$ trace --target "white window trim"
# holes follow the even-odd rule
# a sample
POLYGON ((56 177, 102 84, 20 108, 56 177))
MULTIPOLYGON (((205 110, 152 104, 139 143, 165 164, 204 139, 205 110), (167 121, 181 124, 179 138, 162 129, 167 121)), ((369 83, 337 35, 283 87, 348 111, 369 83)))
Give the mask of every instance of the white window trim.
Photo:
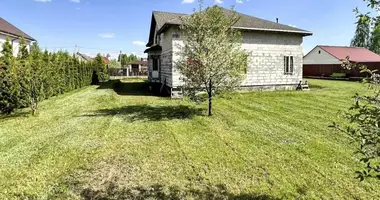
POLYGON ((287 75, 293 75, 294 73, 294 57, 292 56, 284 56, 284 74, 287 75))

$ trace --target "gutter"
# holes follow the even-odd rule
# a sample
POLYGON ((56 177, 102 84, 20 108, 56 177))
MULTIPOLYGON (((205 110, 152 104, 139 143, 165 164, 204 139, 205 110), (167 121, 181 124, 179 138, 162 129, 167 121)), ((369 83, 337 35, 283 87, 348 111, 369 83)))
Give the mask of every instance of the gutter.
MULTIPOLYGON (((313 35, 313 33, 308 31, 299 31, 276 29, 270 29, 256 28, 242 27, 238 27, 232 26, 232 28, 243 30, 249 30, 262 31, 275 32, 292 33, 301 34, 305 36, 309 36, 313 35)), ((165 29, 167 27, 170 25, 174 25, 181 26, 178 24, 174 24, 166 23, 158 30, 157 34, 161 34, 165 29)))
MULTIPOLYGON (((1 33, 7 36, 18 39, 24 36, 20 36, 9 33, 4 31, 0 31, 0 33, 1 33)), ((24 37, 25 40, 27 40, 31 42, 35 42, 36 40, 32 38, 30 38, 24 37)))

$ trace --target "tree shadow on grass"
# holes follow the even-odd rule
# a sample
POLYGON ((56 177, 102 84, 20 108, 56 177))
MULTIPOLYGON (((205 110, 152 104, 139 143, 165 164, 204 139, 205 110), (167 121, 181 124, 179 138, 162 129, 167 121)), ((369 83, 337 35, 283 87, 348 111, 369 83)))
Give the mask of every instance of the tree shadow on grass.
POLYGON ((119 95, 141 96, 153 96, 153 94, 149 89, 149 84, 146 82, 123 82, 119 80, 109 80, 111 81, 101 83, 97 89, 112 89, 119 95))
POLYGON ((162 185, 153 185, 148 187, 144 187, 140 186, 131 188, 121 187, 116 184, 112 182, 106 184, 105 188, 96 190, 91 188, 87 188, 83 189, 80 193, 81 197, 86 200, 96 200, 119 199, 166 199, 170 200, 189 199, 202 199, 206 200, 233 199, 256 200, 275 200, 280 199, 266 194, 250 194, 246 193, 240 194, 233 194, 229 192, 225 185, 207 186, 204 190, 185 188, 187 189, 181 189, 177 187, 166 187, 162 185))
POLYGON ((4 114, 0 113, 0 120, 4 120, 23 117, 28 117, 30 114, 30 112, 26 111, 17 111, 14 113, 8 114, 4 114))
POLYGON ((82 115, 84 117, 112 116, 117 115, 124 116, 132 121, 158 121, 178 119, 186 119, 191 118, 194 116, 203 116, 202 109, 189 106, 182 105, 172 106, 159 106, 144 104, 142 105, 130 105, 116 108, 108 109, 101 109, 96 111, 92 114, 82 115))

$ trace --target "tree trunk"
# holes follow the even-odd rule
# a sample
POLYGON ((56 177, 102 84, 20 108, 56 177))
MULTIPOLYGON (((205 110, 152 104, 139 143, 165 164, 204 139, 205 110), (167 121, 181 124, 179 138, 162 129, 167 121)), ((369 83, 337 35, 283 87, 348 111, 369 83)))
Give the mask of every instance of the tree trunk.
POLYGON ((208 116, 212 116, 212 84, 210 80, 209 84, 208 99, 209 103, 208 108, 208 116))

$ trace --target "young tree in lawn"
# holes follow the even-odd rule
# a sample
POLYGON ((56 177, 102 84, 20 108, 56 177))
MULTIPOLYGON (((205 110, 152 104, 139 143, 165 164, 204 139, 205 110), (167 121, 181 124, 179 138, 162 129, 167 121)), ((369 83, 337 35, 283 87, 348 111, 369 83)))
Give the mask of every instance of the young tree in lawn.
POLYGON ((10 114, 13 110, 19 107, 18 99, 19 93, 19 89, 17 81, 17 73, 15 64, 15 59, 13 55, 13 47, 11 43, 9 38, 7 37, 5 43, 2 45, 2 49, 0 59, 0 113, 10 114))
POLYGON ((182 33, 183 45, 178 45, 180 59, 175 63, 182 76, 184 94, 194 98, 197 92, 203 91, 207 93, 209 105, 208 108, 208 115, 212 116, 212 99, 214 95, 224 91, 236 88, 241 82, 245 74, 247 67, 247 53, 241 49, 242 36, 238 30, 231 28, 237 21, 238 17, 235 11, 225 14, 221 8, 217 6, 202 9, 202 1, 199 2, 199 10, 195 10, 192 15, 182 18, 183 23, 180 28, 182 33))
POLYGON ((107 70, 107 66, 104 60, 102 55, 99 52, 95 58, 93 62, 94 68, 95 66, 96 73, 98 77, 98 81, 99 80, 103 81, 108 79, 107 70))
POLYGON ((37 113, 38 107, 39 102, 42 100, 43 94, 43 76, 42 71, 43 63, 42 54, 40 49, 36 41, 33 45, 29 58, 29 62, 28 63, 30 71, 30 74, 28 78, 29 88, 30 107, 32 111, 32 115, 34 115, 37 113))
POLYGON ((370 27, 371 19, 368 15, 359 13, 358 9, 355 9, 354 12, 358 14, 357 15, 356 29, 354 37, 351 42, 351 46, 354 47, 361 47, 368 48, 370 45, 370 27))

